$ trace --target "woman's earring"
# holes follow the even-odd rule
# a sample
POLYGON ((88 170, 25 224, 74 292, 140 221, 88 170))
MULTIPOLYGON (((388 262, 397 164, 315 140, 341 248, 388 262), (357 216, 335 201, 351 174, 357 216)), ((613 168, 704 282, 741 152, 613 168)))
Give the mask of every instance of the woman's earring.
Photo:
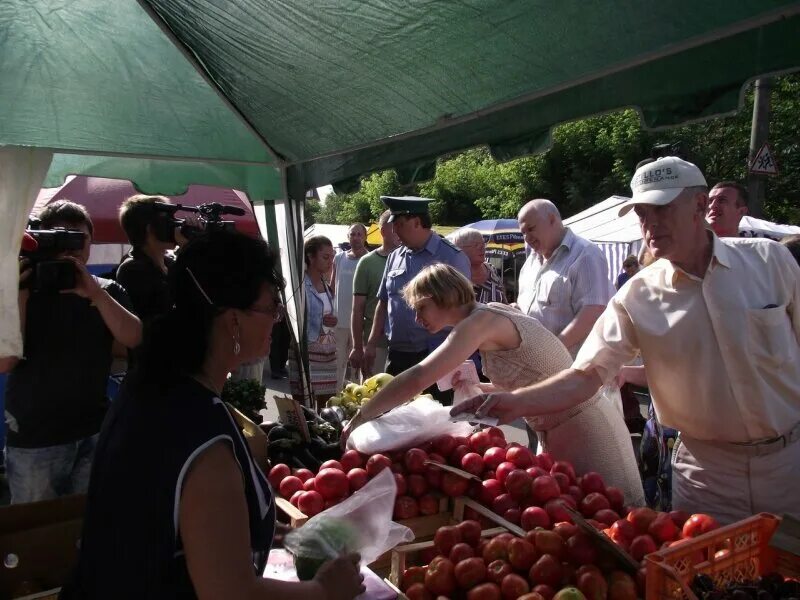
POLYGON ((239 355, 241 350, 240 341, 239 329, 237 325, 235 330, 233 338, 234 344, 233 349, 234 355, 239 355))

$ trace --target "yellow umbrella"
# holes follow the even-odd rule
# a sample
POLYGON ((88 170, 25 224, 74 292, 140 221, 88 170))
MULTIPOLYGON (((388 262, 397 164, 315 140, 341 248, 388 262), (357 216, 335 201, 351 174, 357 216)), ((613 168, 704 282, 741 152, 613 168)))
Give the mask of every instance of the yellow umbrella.
POLYGON ((380 227, 378 223, 372 223, 367 229, 367 237, 366 241, 367 245, 372 246, 378 246, 382 245, 382 238, 380 230, 380 227))

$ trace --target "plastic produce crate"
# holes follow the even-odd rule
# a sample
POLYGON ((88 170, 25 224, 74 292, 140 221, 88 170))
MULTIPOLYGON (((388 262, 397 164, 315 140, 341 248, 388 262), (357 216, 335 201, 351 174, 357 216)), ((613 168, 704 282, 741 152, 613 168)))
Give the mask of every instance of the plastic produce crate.
POLYGON ((781 522, 779 517, 766 513, 762 513, 703 535, 673 547, 650 554, 646 559, 647 569, 646 600, 698 600, 690 588, 693 578, 698 574, 709 575, 718 587, 755 579, 760 575, 776 571, 787 577, 800 577, 800 556, 769 547, 769 542, 781 522))

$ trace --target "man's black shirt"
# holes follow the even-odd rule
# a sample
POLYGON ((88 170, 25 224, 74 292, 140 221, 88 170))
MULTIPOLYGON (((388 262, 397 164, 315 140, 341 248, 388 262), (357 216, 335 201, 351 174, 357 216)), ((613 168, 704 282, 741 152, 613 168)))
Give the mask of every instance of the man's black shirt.
MULTIPOLYGON (((118 269, 116 279, 124 288, 127 292, 133 305, 133 311, 143 322, 165 313, 171 308, 172 302, 168 282, 168 276, 146 255, 141 251, 133 250, 130 256, 122 262, 118 269)), ((171 257, 166 257, 165 261, 168 271, 174 261, 171 257)))
MULTIPOLYGON (((30 295, 27 305, 24 352, 25 356, 9 374, 6 390, 7 443, 11 447, 38 448, 68 443, 93 435, 98 432, 107 408, 106 390, 111 362, 113 337, 97 309, 86 299, 73 294, 34 294, 30 295)), ((130 302, 124 289, 114 281, 98 278, 99 285, 126 309, 131 310, 130 302)))

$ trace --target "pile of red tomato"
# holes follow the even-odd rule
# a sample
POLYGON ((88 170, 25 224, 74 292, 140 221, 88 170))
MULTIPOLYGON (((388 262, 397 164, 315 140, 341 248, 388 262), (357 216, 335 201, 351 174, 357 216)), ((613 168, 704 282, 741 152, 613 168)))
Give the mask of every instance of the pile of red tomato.
POLYGON ((481 600, 633 600, 637 597, 637 585, 633 577, 602 561, 589 538, 570 523, 559 523, 555 531, 540 529, 528 531, 523 539, 506 532, 490 539, 481 538, 480 525, 475 521, 467 520, 455 526, 444 526, 436 532, 432 546, 419 559, 428 566, 411 566, 403 574, 401 588, 410 600, 424 600, 442 597, 481 600))

